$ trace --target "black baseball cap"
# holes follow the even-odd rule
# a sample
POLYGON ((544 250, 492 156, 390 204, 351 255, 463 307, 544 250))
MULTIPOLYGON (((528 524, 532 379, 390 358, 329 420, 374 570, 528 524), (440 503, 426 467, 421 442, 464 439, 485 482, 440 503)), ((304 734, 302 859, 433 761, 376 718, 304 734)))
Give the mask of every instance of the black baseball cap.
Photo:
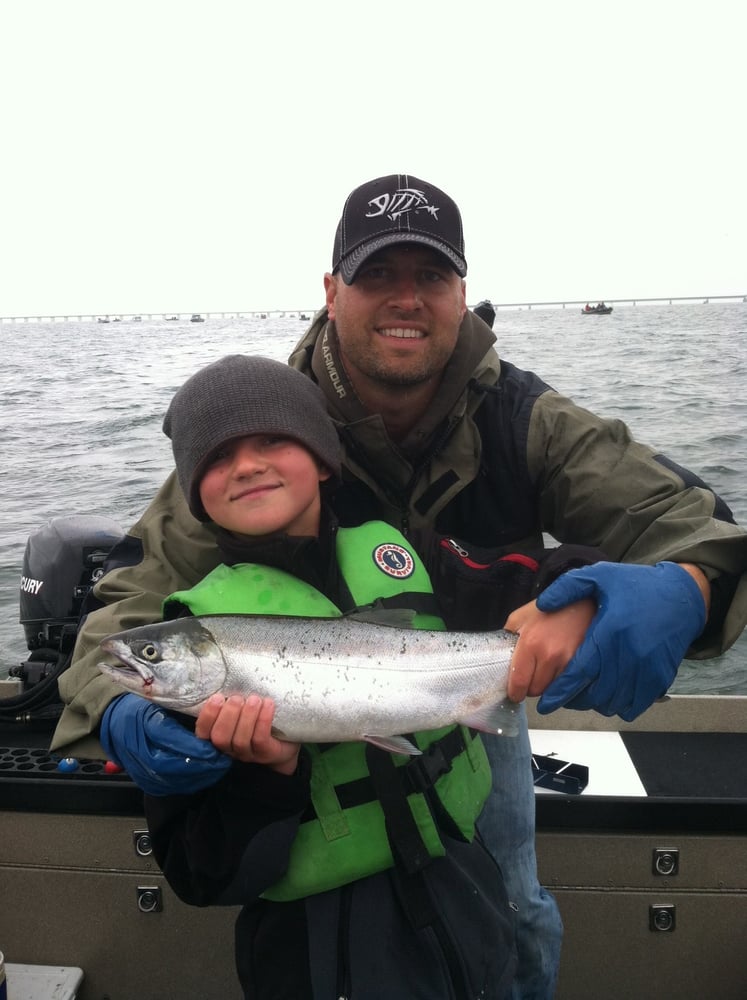
POLYGON ((347 198, 335 236, 332 266, 332 273, 340 272, 345 283, 352 284, 359 268, 371 255, 390 245, 412 243, 428 246, 442 254, 461 278, 467 273, 461 215, 455 202, 440 189, 409 174, 393 174, 369 181, 356 188, 347 198))

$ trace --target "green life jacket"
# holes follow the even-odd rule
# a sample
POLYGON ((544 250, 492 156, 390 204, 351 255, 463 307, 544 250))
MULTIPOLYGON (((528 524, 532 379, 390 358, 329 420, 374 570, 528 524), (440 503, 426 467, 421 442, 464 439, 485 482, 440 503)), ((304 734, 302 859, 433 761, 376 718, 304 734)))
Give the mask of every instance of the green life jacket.
MULTIPOLYGON (((466 841, 473 840, 475 825, 491 787, 490 768, 481 739, 463 726, 453 726, 410 735, 423 756, 390 755, 364 742, 304 745, 311 759, 311 803, 294 838, 286 874, 262 895, 274 901, 287 901, 328 890, 394 866, 395 861, 414 871, 446 852, 439 831, 466 841)), ((337 529, 336 555, 344 581, 358 607, 373 603, 416 608, 413 627, 443 631, 444 623, 433 611, 435 604, 429 575, 402 535, 385 522, 373 521, 359 527, 337 529)), ((313 587, 282 571, 252 563, 218 567, 192 589, 173 594, 165 603, 176 600, 197 615, 220 613, 340 617, 341 611, 313 587)))

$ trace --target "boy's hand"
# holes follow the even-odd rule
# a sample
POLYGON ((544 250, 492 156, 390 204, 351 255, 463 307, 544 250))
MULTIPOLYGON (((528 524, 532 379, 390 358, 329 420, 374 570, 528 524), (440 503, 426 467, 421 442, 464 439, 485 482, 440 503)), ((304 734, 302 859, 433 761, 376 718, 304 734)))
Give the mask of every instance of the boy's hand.
POLYGON ((596 611, 596 605, 593 600, 587 599, 572 604, 552 614, 542 613, 533 601, 515 610, 509 617, 504 627, 508 630, 518 633, 520 637, 513 655, 507 693, 512 700, 521 701, 527 696, 537 697, 543 693, 550 683, 559 676, 572 658, 583 641, 596 611))
POLYGON ((232 695, 227 699, 216 693, 205 704, 198 715, 194 734, 210 741, 218 750, 239 761, 266 765, 281 773, 289 775, 295 773, 301 744, 278 740, 271 732, 275 709, 273 700, 253 694, 245 698, 239 695, 232 695))

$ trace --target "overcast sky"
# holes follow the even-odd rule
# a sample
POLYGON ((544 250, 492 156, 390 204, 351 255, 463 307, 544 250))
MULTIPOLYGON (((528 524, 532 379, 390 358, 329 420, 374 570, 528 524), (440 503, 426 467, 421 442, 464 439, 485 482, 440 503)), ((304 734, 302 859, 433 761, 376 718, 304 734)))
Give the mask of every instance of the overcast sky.
POLYGON ((322 275, 329 268, 334 230, 345 197, 354 186, 375 176, 401 171, 425 178, 448 191, 462 208, 468 264, 468 299, 507 302, 747 293, 746 5, 743 0, 588 2, 569 0, 476 0, 277 1, 224 0, 1 0, 0 13, 1 142, 0 316, 315 308, 323 302, 322 275))

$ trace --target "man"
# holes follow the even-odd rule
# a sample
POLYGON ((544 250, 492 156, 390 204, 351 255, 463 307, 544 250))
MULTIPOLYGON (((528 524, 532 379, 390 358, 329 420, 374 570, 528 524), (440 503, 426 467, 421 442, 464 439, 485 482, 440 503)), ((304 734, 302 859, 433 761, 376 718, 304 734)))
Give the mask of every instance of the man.
POLYGON ((495 308, 490 300, 482 300, 474 307, 473 312, 489 326, 492 328, 495 320, 495 308))
MULTIPOLYGON (((408 175, 391 175, 363 184, 348 196, 335 238, 332 271, 325 276, 326 304, 291 357, 291 363, 319 382, 344 444, 345 481, 334 502, 343 525, 381 518, 404 531, 425 524, 479 546, 541 547, 543 531, 560 541, 595 546, 615 561, 565 573, 535 601, 511 614, 506 626, 520 632, 509 693, 516 699, 540 695, 539 711, 565 706, 634 718, 668 690, 683 656, 716 656, 735 641, 747 621, 747 535, 737 528, 726 505, 695 476, 633 440, 623 423, 602 420, 574 405, 532 375, 498 359, 489 327, 467 310, 464 279, 467 270, 460 213, 452 199, 432 185, 408 175)), ((161 617, 161 598, 202 578, 221 559, 209 528, 194 521, 172 476, 125 541, 112 552, 111 569, 96 587, 96 598, 107 605, 89 616, 81 629, 73 664, 59 682, 66 707, 52 745, 69 753, 102 753, 92 736, 116 690, 97 670, 99 640, 109 633, 161 617)), ((518 974, 515 997, 552 997, 562 932, 555 902, 537 884, 534 848, 534 801, 525 721, 519 741, 487 740, 495 784, 480 824, 487 846, 500 862, 517 912, 518 974)), ((181 737, 180 752, 150 733, 154 767, 169 763, 168 791, 190 790, 212 780, 216 757, 198 741, 181 737)))

